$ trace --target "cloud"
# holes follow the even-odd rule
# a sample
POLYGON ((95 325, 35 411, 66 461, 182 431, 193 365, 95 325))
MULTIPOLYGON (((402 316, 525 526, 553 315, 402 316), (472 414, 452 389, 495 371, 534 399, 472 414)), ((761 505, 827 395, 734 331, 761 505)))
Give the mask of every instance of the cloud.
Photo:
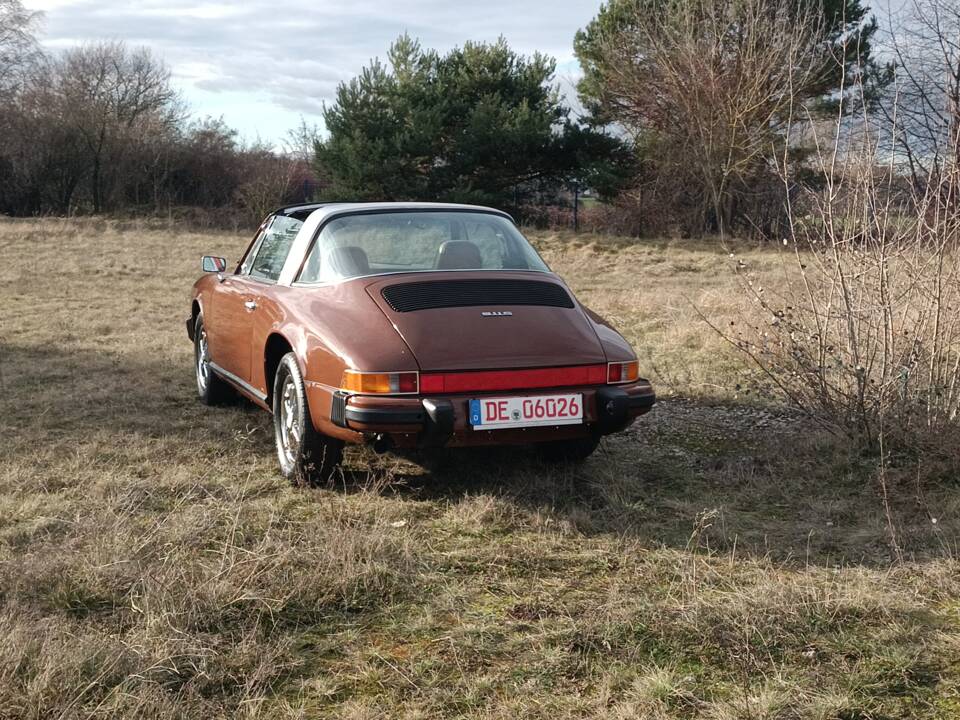
POLYGON ((193 98, 215 99, 218 94, 233 94, 232 105, 241 100, 272 105, 280 115, 303 114, 315 120, 325 102, 332 100, 337 83, 351 78, 374 57, 384 57, 389 44, 404 31, 420 39, 424 46, 446 50, 470 40, 492 41, 502 34, 515 50, 525 53, 544 52, 559 60, 558 80, 567 87, 577 68, 572 53, 573 34, 589 20, 600 5, 580 0, 485 0, 481 2, 454 2, 442 0, 398 0, 394 2, 370 0, 247 0, 237 3, 172 0, 145 0, 135 3, 112 0, 27 0, 28 7, 46 11, 45 42, 51 47, 64 47, 79 43, 107 39, 148 46, 167 61, 178 84, 193 98))

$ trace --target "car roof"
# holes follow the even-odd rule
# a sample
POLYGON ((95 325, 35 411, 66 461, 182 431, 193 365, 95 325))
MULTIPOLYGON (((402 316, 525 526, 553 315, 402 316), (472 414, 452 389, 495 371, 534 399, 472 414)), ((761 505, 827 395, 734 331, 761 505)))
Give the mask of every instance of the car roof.
POLYGON ((273 214, 288 216, 303 221, 315 212, 321 210, 324 217, 334 214, 349 213, 384 212, 393 210, 400 211, 414 211, 419 210, 426 211, 481 212, 497 214, 508 218, 513 219, 509 214, 499 209, 483 206, 464 204, 432 202, 398 202, 334 202, 300 203, 286 206, 276 209, 273 214))
POLYGON ((308 250, 312 239, 327 219, 335 216, 372 213, 423 211, 428 212, 478 212, 497 215, 514 222, 510 215, 502 211, 488 207, 462 204, 427 202, 381 202, 349 203, 340 202, 336 203, 309 203, 287 206, 274 213, 296 218, 304 223, 293 242, 278 280, 278 284, 290 285, 308 250))

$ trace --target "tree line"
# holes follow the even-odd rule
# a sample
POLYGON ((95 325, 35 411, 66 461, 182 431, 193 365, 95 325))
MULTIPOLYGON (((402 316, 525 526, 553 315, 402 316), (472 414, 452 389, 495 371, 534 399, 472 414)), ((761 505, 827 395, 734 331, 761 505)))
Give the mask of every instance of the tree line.
POLYGON ((180 205, 213 208, 236 206, 255 215, 302 188, 299 175, 310 176, 308 166, 261 143, 242 144, 235 130, 216 118, 193 119, 173 86, 167 65, 146 48, 131 48, 120 42, 90 43, 57 53, 44 52, 37 41, 40 15, 26 10, 19 0, 0 0, 0 212, 14 215, 96 213, 136 210, 153 211, 180 205))
POLYGON ((404 34, 388 50, 385 62, 375 61, 339 88, 324 112, 324 137, 303 126, 282 151, 260 143, 244 144, 221 119, 195 119, 171 85, 169 68, 148 50, 113 42, 88 44, 53 54, 38 45, 39 17, 16 0, 0 0, 0 212, 13 214, 148 211, 180 206, 238 207, 254 217, 280 202, 306 200, 445 200, 493 204, 537 220, 534 208, 568 203, 571 191, 590 190, 604 202, 599 212, 614 213, 629 232, 748 233, 776 236, 788 220, 791 200, 822 181, 811 138, 819 123, 852 122, 856 108, 872 108, 888 130, 887 154, 906 159, 915 184, 957 131, 955 102, 941 102, 941 90, 956 93, 960 71, 951 65, 950 0, 914 0, 911 17, 884 33, 861 0, 608 0, 572 43, 583 72, 575 112, 556 85, 554 60, 541 54, 519 55, 503 39, 466 44, 444 53, 422 47, 417 40, 404 34))

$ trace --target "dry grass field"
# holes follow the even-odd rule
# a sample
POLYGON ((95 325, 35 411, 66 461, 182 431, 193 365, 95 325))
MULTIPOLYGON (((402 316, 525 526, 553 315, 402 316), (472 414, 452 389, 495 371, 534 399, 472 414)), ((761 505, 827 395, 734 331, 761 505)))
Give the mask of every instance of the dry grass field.
MULTIPOLYGON (((577 469, 546 468, 525 450, 456 454, 438 471, 351 450, 341 487, 312 491, 289 488, 276 471, 268 416, 245 405, 211 410, 196 403, 184 314, 203 251, 236 258, 247 238, 130 222, 0 220, 0 718, 568 718, 855 719, 960 717, 960 486, 955 478, 918 480, 908 468, 889 477, 888 512, 869 460, 737 390, 744 369, 697 314, 723 325, 753 311, 737 288, 728 252, 708 243, 652 242, 633 245, 598 238, 536 236, 544 255, 586 302, 624 328, 664 397, 659 407, 577 469), (891 532, 904 554, 894 562, 891 532)), ((777 251, 741 248, 740 257, 775 284, 777 251)))

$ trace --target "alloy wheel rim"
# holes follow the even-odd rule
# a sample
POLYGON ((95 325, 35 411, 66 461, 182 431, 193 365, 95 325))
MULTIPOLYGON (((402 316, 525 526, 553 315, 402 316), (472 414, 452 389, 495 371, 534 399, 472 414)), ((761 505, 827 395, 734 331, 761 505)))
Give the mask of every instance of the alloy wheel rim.
POLYGON ((288 376, 284 382, 278 400, 279 407, 278 420, 278 430, 279 450, 287 465, 293 465, 302 435, 299 407, 300 403, 296 386, 292 378, 288 376))
POLYGON ((200 393, 205 392, 209 381, 210 367, 207 337, 205 330, 201 329, 197 347, 197 382, 200 393))

